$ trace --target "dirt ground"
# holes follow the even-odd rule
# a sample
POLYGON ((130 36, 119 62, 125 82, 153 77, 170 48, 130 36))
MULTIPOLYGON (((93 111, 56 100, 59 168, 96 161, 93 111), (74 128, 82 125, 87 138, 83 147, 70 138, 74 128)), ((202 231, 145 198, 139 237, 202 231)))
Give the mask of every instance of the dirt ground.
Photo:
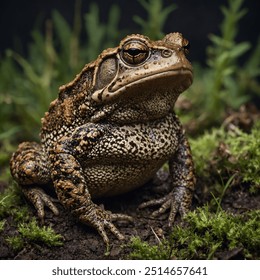
MULTIPOLYGON (((82 259, 126 259, 129 252, 129 248, 123 245, 133 236, 138 236, 143 240, 147 241, 152 244, 156 244, 156 238, 162 238, 170 233, 167 227, 167 215, 164 215, 157 219, 151 218, 151 213, 153 209, 146 209, 138 210, 137 207, 142 202, 162 195, 161 191, 154 191, 155 187, 153 182, 149 182, 143 187, 125 195, 101 200, 96 202, 104 205, 105 209, 120 213, 131 215, 135 220, 133 224, 119 223, 116 224, 125 237, 125 241, 121 242, 115 238, 112 234, 109 234, 111 245, 110 254, 105 256, 105 246, 101 238, 95 230, 78 222, 76 219, 59 204, 57 204, 60 212, 60 216, 54 216, 50 211, 46 210, 45 225, 50 226, 54 229, 56 233, 60 233, 64 237, 63 246, 57 247, 49 247, 43 244, 28 244, 19 252, 12 251, 4 240, 7 235, 12 236, 16 230, 11 219, 7 219, 7 224, 4 232, 0 238, 0 259, 75 259, 73 260, 82 259)), ((250 209, 260 208, 260 196, 251 195, 247 192, 240 189, 234 189, 225 196, 222 206, 226 210, 237 213, 241 213, 250 209)), ((204 204, 207 198, 202 195, 202 191, 198 185, 194 198, 193 205, 193 210, 196 206, 204 204)), ((240 258, 238 251, 230 255, 230 252, 223 252, 219 255, 219 259, 240 258)), ((35 211, 31 206, 31 214, 36 215, 35 211)), ((176 223, 181 222, 178 216, 176 223)))

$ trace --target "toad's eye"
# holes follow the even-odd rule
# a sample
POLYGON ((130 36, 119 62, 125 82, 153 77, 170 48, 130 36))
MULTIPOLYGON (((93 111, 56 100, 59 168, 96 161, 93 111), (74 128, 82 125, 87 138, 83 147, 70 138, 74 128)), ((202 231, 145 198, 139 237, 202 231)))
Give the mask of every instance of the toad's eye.
POLYGON ((144 62, 145 62, 149 55, 149 48, 144 43, 135 41, 131 41, 126 43, 123 45, 121 53, 121 57, 124 61, 126 63, 130 65, 135 66, 142 64, 144 62))

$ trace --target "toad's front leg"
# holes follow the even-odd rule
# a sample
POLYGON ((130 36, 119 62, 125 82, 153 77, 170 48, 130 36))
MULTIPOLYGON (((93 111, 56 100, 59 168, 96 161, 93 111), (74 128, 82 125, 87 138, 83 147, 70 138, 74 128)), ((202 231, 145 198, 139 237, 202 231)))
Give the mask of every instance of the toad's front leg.
POLYGON ((163 213, 169 210, 168 224, 171 226, 175 219, 177 212, 183 217, 190 209, 191 204, 196 180, 194 174, 194 168, 189 144, 184 132, 180 124, 176 118, 176 120, 179 124, 180 130, 178 142, 177 150, 173 157, 170 158, 169 163, 169 168, 172 186, 173 188, 169 194, 164 197, 142 203, 138 208, 141 208, 160 205, 159 209, 151 214, 154 216, 158 216, 163 213))
POLYGON ((45 193, 44 188, 50 183, 51 179, 49 168, 49 162, 46 156, 45 152, 43 148, 40 144, 33 142, 22 142, 19 146, 16 152, 12 156, 10 162, 10 170, 13 177, 21 188, 25 196, 34 206, 37 211, 38 216, 43 223, 45 213, 44 209, 46 205, 56 215, 58 215, 58 210, 54 204, 53 200, 50 196, 45 193))
POLYGON ((108 229, 120 240, 124 238, 117 228, 114 226, 113 221, 120 220, 132 221, 132 218, 126 215, 118 214, 113 214, 105 210, 93 203, 88 188, 81 165, 80 166, 79 158, 84 154, 86 155, 107 131, 104 127, 91 124, 87 124, 76 129, 70 137, 62 137, 50 152, 50 159, 52 168, 51 173, 53 183, 59 199, 65 207, 69 209, 73 214, 77 216, 80 221, 93 227, 98 231, 107 245, 109 244, 109 240, 107 236, 106 229, 108 229))

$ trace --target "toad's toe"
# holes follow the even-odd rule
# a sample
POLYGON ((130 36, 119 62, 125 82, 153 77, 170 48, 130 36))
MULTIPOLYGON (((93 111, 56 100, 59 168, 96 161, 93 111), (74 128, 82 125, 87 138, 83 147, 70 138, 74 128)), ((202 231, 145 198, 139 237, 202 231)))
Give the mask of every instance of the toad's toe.
POLYGON ((23 188, 23 192, 27 198, 34 206, 37 211, 37 214, 40 219, 43 220, 45 215, 44 207, 46 206, 56 215, 60 214, 57 208, 52 201, 53 199, 48 195, 41 189, 37 187, 33 188, 31 188, 25 187, 27 188, 23 188))

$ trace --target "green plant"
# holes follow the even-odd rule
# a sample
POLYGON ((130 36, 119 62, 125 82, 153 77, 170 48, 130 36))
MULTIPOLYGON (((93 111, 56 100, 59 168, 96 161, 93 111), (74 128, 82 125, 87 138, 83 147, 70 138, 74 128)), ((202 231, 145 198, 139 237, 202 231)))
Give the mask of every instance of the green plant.
POLYGON ((62 241, 63 237, 59 234, 58 233, 57 235, 51 227, 42 226, 44 227, 39 227, 35 219, 33 219, 28 223, 22 223, 18 225, 18 230, 22 237, 26 240, 31 242, 42 243, 42 242, 49 246, 60 246, 64 243, 62 241))
MULTIPOLYGON (((0 108, 1 106, 0 115, 1 122, 0 129, 0 143, 5 139, 11 138, 19 130, 19 126, 15 122, 14 117, 13 111, 14 113, 14 98, 12 92, 15 88, 15 84, 13 80, 14 76, 12 75, 16 73, 15 63, 12 58, 7 56, 8 57, 2 58, 0 56, 0 62, 1 60, 0 67, 0 108)), ((1 150, 1 144, 0 147, 1 150)))
POLYGON ((239 248, 245 258, 250 259, 259 257, 260 243, 259 237, 260 231, 260 214, 259 210, 252 211, 242 215, 235 215, 226 213, 222 210, 217 213, 211 213, 206 205, 205 206, 187 214, 184 219, 185 223, 183 226, 174 226, 170 237, 158 245, 150 246, 147 242, 143 242, 139 239, 133 238, 129 246, 132 250, 130 254, 130 258, 139 259, 167 259, 170 257, 180 259, 213 259, 219 257, 221 252, 234 249, 239 248))
POLYGON ((17 188, 15 184, 14 184, 7 188, 6 188, 4 192, 0 193, 0 218, 2 218, 6 216, 6 215, 10 215, 11 213, 16 216, 20 209, 19 208, 21 205, 22 204, 21 193, 20 189, 17 188))
POLYGON ((144 20, 144 19, 136 15, 133 18, 134 21, 138 23, 141 27, 142 29, 142 33, 146 35, 152 39, 160 39, 164 36, 163 29, 164 25, 170 13, 176 9, 178 7, 174 4, 172 4, 166 7, 165 8, 162 0, 139 0, 140 4, 143 6, 147 13, 147 19, 144 20))
MULTIPOLYGON (((211 193, 213 197, 214 201, 217 205, 216 213, 219 213, 222 209, 221 204, 225 194, 228 188, 231 186, 234 179, 236 175, 237 174, 233 174, 227 181, 225 184, 222 179, 222 184, 220 188, 219 187, 220 191, 219 189, 220 194, 217 198, 212 191, 212 193, 211 193)), ((216 188, 217 190, 217 187, 216 188)))
POLYGON ((214 177, 217 181, 217 178, 221 178, 221 184, 223 185, 226 179, 238 174, 240 179, 235 181, 243 183, 246 182, 251 184, 251 190, 254 190, 260 186, 260 144, 259 140, 260 134, 260 123, 258 120, 253 127, 251 133, 245 133, 238 129, 237 128, 235 133, 229 131, 225 131, 222 127, 218 129, 213 129, 209 132, 206 132, 195 139, 190 139, 190 142, 197 175, 204 178, 214 177), (222 148, 224 151, 220 152, 222 148))
POLYGON ((108 16, 108 20, 106 24, 102 23, 99 14, 99 9, 97 4, 93 3, 90 5, 90 9, 89 13, 85 14, 85 28, 88 38, 86 49, 87 55, 85 59, 86 62, 90 61, 96 58, 104 49, 109 47, 113 47, 117 41, 119 41, 121 35, 123 34, 119 30, 118 26, 120 17, 120 12, 118 6, 112 5, 109 11, 108 16))
POLYGON ((178 241, 183 247, 184 243, 187 247, 180 252, 184 258, 198 258, 196 257, 212 259, 218 250, 226 249, 231 250, 237 247, 242 247, 246 257, 251 258, 252 256, 250 251, 257 254, 260 244, 258 236, 260 232, 259 221, 259 211, 253 211, 241 216, 237 216, 221 211, 215 214, 214 213, 210 213, 207 207, 195 209, 197 210, 189 213, 185 219, 188 224, 188 228, 179 227, 175 227, 171 236, 171 241, 174 242, 178 241))
POLYGON ((227 147, 230 149, 230 154, 234 156, 227 158, 226 162, 226 166, 231 170, 236 170, 242 178, 242 182, 251 182, 252 186, 260 188, 260 143, 259 139, 260 135, 260 123, 259 121, 255 123, 250 134, 245 133, 239 130, 236 130, 236 134, 229 135, 226 140, 227 147))
POLYGON ((221 35, 219 36, 211 34, 210 38, 213 44, 208 49, 208 63, 212 70, 212 76, 211 80, 212 82, 209 88, 209 91, 211 95, 211 100, 207 100, 207 107, 210 111, 214 110, 216 113, 220 113, 224 104, 230 105, 233 107, 238 108, 241 104, 247 100, 246 95, 240 95, 239 91, 237 92, 232 78, 233 78, 238 68, 237 59, 247 51, 248 51, 251 45, 247 42, 236 43, 235 39, 238 32, 238 26, 239 20, 246 14, 246 9, 242 9, 243 0, 236 0, 234 1, 228 0, 229 7, 222 6, 221 10, 224 16, 224 19, 220 26, 221 35))
POLYGON ((205 177, 210 176, 210 166, 211 166, 210 162, 213 161, 214 153, 219 144, 220 139, 224 138, 225 133, 223 128, 219 128, 221 129, 213 129, 209 131, 205 131, 204 134, 203 134, 196 138, 192 138, 189 140, 195 165, 196 170, 196 174, 199 176, 203 176, 205 177))
POLYGON ((0 70, 0 99, 1 109, 0 116, 3 121, 3 125, 0 129, 0 140, 8 138, 12 136, 17 136, 17 132, 21 133, 20 138, 25 139, 38 139, 41 118, 47 110, 51 101, 57 98, 59 86, 71 80, 80 70, 84 64, 95 58, 106 47, 112 47, 121 35, 118 28, 119 16, 120 14, 117 6, 113 5, 110 10, 107 23, 101 23, 98 6, 94 3, 90 6, 90 10, 84 17, 85 21, 83 26, 80 14, 80 1, 76 1, 75 14, 75 21, 72 27, 65 20, 57 11, 53 11, 51 20, 47 20, 44 35, 36 28, 32 33, 32 42, 29 47, 28 56, 25 58, 21 55, 11 50, 7 50, 5 57, 1 59, 0 70), (80 43, 80 38, 82 33, 86 33, 87 39, 87 44, 80 43))
POLYGON ((4 230, 5 217, 10 217, 12 226, 17 227, 18 235, 12 236, 7 236, 5 240, 15 250, 20 250, 24 246, 25 242, 44 243, 49 246, 58 246, 62 245, 62 235, 56 234, 52 228, 44 226, 42 227, 38 226, 35 219, 31 219, 29 212, 28 207, 23 201, 20 188, 19 188, 14 184, 9 187, 2 193, 0 193, 0 218, 3 220, 0 220, 0 231, 4 230))
MULTIPOLYGON (((13 152, 15 148, 11 143, 11 141, 7 138, 5 138, 9 136, 5 135, 2 140, 0 139, 0 181, 5 182, 9 182, 10 176, 9 162, 11 153, 13 152)), ((12 136, 12 132, 13 134, 14 130, 10 130, 11 133, 9 135, 11 139, 12 136)), ((0 138, 1 138, 1 132, 0 134, 0 138)), ((1 193, 0 196, 1 198, 1 193)))
POLYGON ((174 254, 173 249, 168 242, 169 241, 163 240, 160 244, 156 245, 151 245, 148 243, 143 241, 138 237, 133 237, 130 242, 130 246, 132 250, 128 257, 131 259, 139 259, 152 260, 156 260, 171 259, 171 258, 174 254))
POLYGON ((193 105, 193 109, 188 118, 185 116, 186 122, 197 119, 197 131, 201 127, 203 128, 222 123, 221 122, 225 116, 227 108, 238 109, 243 103, 248 102, 255 96, 259 97, 260 91, 260 84, 257 78, 260 74, 260 48, 259 43, 245 59, 247 62, 241 66, 241 57, 245 58, 245 54, 251 47, 250 43, 246 42, 237 42, 236 38, 239 31, 239 25, 240 21, 247 11, 243 6, 244 0, 228 0, 228 6, 221 6, 221 10, 223 14, 223 20, 220 26, 220 35, 210 34, 211 45, 207 49, 207 61, 208 67, 203 67, 198 62, 193 63, 195 78, 192 87, 188 90, 189 98, 193 105))
POLYGON ((5 224, 5 223, 4 219, 3 221, 0 221, 0 232, 2 232, 4 228, 5 224))
POLYGON ((13 250, 17 251, 21 250, 24 246, 24 242, 22 238, 20 237, 22 236, 10 236, 5 239, 6 241, 13 250))
POLYGON ((39 244, 43 243, 49 247, 54 246, 59 246, 63 245, 62 239, 63 240, 62 236, 60 234, 56 234, 52 228, 44 226, 43 227, 39 227, 35 219, 33 219, 29 222, 23 223, 18 224, 18 235, 13 236, 9 236, 5 239, 7 243, 11 246, 12 249, 17 251, 22 249, 25 245, 25 243, 35 243, 39 244))

